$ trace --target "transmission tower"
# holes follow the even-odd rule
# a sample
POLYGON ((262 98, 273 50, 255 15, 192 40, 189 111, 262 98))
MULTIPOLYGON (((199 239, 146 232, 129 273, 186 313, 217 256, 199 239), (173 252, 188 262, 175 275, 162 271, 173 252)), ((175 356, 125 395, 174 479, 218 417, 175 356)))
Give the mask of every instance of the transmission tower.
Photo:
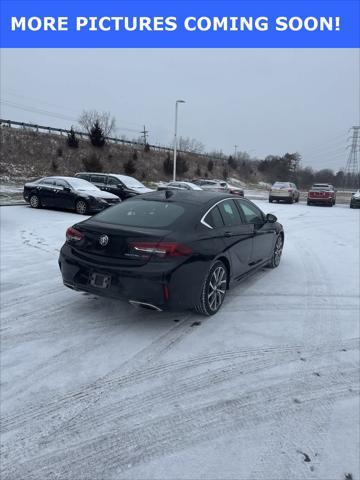
POLYGON ((146 129, 144 124, 143 130, 140 133, 142 134, 144 145, 148 144, 147 143, 147 138, 149 131, 147 130, 146 129))
POLYGON ((346 148, 350 148, 349 154, 346 165, 345 170, 345 174, 349 174, 357 176, 359 175, 360 168, 359 167, 359 160, 360 138, 360 126, 354 126, 350 129, 352 130, 351 144, 346 148))

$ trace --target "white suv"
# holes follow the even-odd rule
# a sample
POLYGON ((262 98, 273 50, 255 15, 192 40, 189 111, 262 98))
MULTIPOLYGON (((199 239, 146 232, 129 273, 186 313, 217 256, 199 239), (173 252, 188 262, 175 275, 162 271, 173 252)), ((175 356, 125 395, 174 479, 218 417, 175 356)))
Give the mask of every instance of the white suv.
POLYGON ((290 203, 298 202, 300 197, 300 193, 295 184, 290 182, 275 182, 271 188, 269 194, 269 203, 271 203, 275 200, 279 202, 281 200, 290 203))

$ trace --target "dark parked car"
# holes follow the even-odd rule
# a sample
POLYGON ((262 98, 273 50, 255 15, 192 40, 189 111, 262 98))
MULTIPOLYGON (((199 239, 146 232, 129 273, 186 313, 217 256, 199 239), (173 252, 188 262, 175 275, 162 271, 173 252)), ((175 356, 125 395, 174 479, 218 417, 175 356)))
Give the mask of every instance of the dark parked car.
POLYGON ((317 183, 319 184, 314 184, 311 188, 308 193, 307 200, 307 205, 327 205, 332 207, 336 202, 336 193, 335 189, 332 185, 328 184, 323 184, 317 183))
POLYGON ((120 202, 119 197, 107 192, 103 192, 92 184, 79 178, 71 177, 47 177, 31 182, 25 184, 23 192, 23 197, 33 208, 48 207, 54 207, 73 210, 80 214, 87 214, 101 211, 106 208, 120 202))
POLYGON ((75 174, 75 177, 84 179, 92 183, 100 189, 111 193, 118 196, 122 201, 133 196, 153 191, 146 187, 140 182, 134 178, 125 175, 82 172, 75 174))
POLYGON ((266 215, 251 201, 235 198, 231 195, 211 192, 158 191, 147 195, 134 197, 110 209, 74 225, 67 230, 65 243, 60 252, 59 262, 64 284, 73 289, 116 298, 123 297, 132 303, 157 310, 169 308, 180 309, 195 309, 203 315, 214 315, 222 305, 228 288, 236 284, 250 273, 263 266, 275 267, 279 266, 284 240, 284 231, 273 214, 266 215))
POLYGON ((350 201, 350 208, 360 208, 360 190, 357 190, 357 192, 353 193, 350 201))

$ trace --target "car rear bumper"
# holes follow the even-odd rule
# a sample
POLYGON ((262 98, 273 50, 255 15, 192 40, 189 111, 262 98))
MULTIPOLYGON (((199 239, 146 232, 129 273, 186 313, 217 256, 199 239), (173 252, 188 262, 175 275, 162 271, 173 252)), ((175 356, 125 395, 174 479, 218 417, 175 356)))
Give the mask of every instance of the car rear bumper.
POLYGON ((81 259, 80 260, 71 247, 66 243, 61 250, 59 258, 59 263, 64 285, 75 290, 84 291, 106 297, 128 300, 134 303, 143 303, 151 305, 161 310, 168 309, 177 309, 181 310, 194 307, 198 302, 200 298, 201 289, 208 267, 206 262, 194 262, 182 264, 181 268, 167 267, 157 262, 150 262, 140 267, 110 266, 81 259), (90 278, 93 273, 111 276, 110 286, 106 288, 99 288, 91 285, 90 278))
POLYGON ((313 198, 308 196, 307 201, 314 204, 316 203, 321 204, 330 204, 334 203, 335 199, 333 198, 329 198, 317 197, 313 198))
POLYGON ((275 200, 288 200, 292 199, 294 195, 292 193, 282 194, 275 194, 271 193, 269 196, 270 199, 275 200))

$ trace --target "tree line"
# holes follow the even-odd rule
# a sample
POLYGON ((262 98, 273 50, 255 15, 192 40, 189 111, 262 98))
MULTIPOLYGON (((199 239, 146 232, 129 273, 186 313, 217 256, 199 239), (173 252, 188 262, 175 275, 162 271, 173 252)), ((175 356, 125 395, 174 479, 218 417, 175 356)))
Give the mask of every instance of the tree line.
MULTIPOLYGON (((337 187, 354 188, 359 188, 359 175, 347 174, 341 170, 337 172, 327 168, 319 170, 301 166, 301 156, 298 152, 286 154, 282 156, 276 155, 269 155, 262 160, 250 158, 248 152, 238 152, 236 156, 225 156, 221 150, 205 153, 205 148, 203 144, 195 139, 179 137, 179 149, 192 154, 191 160, 187 159, 185 154, 178 154, 176 169, 178 175, 184 177, 189 170, 189 161, 193 161, 193 156, 199 154, 208 158, 207 165, 202 167, 198 162, 195 174, 198 176, 211 177, 215 165, 221 164, 223 180, 235 175, 246 181, 255 183, 262 181, 271 184, 277 181, 290 181, 297 184, 301 188, 308 188, 314 183, 330 183, 337 187)), ((106 138, 117 129, 115 119, 109 112, 100 112, 93 110, 86 110, 80 116, 78 122, 82 129, 86 132, 91 143, 94 147, 101 149, 106 143, 106 138)), ((95 154, 84 162, 84 167, 90 171, 102 171, 100 157, 95 154)), ((133 175, 136 171, 137 152, 135 149, 123 167, 126 174, 133 175)), ((165 175, 171 176, 173 172, 173 159, 168 151, 162 165, 165 175)), ((72 126, 67 139, 68 146, 72 148, 78 148, 79 141, 72 126)), ((146 141, 143 148, 145 153, 150 151, 150 146, 146 141)))

